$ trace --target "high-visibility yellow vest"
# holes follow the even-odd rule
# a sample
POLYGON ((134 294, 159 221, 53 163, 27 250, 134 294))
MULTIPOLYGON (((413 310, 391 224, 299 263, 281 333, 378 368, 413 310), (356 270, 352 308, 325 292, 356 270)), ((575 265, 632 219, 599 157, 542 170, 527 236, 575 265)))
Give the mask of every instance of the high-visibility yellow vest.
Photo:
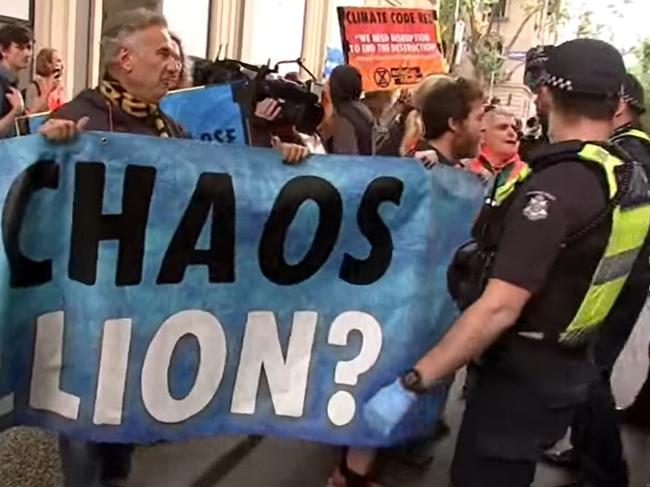
MULTIPOLYGON (((606 248, 593 276, 588 290, 578 310, 573 318, 559 338, 560 342, 567 344, 578 343, 605 320, 617 299, 627 279, 644 242, 650 226, 650 201, 647 197, 643 202, 632 205, 626 205, 624 196, 613 206, 611 231, 606 248)), ((626 163, 611 154, 604 148, 595 144, 585 144, 578 154, 580 159, 597 165, 604 173, 608 188, 608 198, 610 205, 619 192, 619 182, 616 171, 618 167, 626 163)), ((508 181, 496 190, 493 205, 500 206, 513 192, 515 188, 533 173, 527 166, 517 177, 508 181)), ((650 138, 643 132, 635 131, 643 135, 650 143, 650 138)))
MULTIPOLYGON (((612 212, 612 224, 607 246, 592 278, 590 286, 574 318, 560 337, 560 342, 569 343, 579 341, 582 336, 591 331, 603 322, 613 307, 630 273, 650 228, 650 203, 646 200, 641 204, 626 207, 624 197, 622 202, 615 205, 612 212)), ((625 164, 622 160, 614 156, 602 147, 592 144, 586 144, 579 154, 582 159, 596 163, 605 172, 609 193, 607 198, 611 201, 616 196, 619 190, 616 168, 625 164)))
POLYGON ((630 136, 637 138, 650 145, 650 136, 645 132, 641 130, 637 129, 630 129, 623 133, 615 136, 612 139, 613 142, 619 141, 618 140, 623 137, 630 136))
POLYGON ((499 180, 495 181, 498 186, 497 187, 495 192, 494 203, 496 206, 500 206, 514 191, 518 185, 527 179, 532 173, 532 171, 528 165, 524 165, 515 177, 510 177, 502 184, 498 185, 499 180))

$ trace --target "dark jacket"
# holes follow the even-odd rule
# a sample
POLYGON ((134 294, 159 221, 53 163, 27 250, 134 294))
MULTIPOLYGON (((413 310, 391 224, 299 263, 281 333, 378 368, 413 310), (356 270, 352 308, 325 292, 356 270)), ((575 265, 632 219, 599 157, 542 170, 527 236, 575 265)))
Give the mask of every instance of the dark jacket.
MULTIPOLYGON (((108 101, 97 89, 87 89, 78 94, 73 100, 63 106, 53 113, 52 118, 78 121, 85 116, 90 118, 85 130, 119 132, 154 136, 158 136, 157 131, 145 119, 134 117, 108 101)), ((188 138, 187 134, 181 125, 163 113, 172 137, 177 138, 188 138)))
MULTIPOLYGON (((11 74, 0 62, 0 119, 1 119, 8 115, 11 110, 11 106, 6 97, 10 90, 17 87, 17 80, 13 74, 11 74)), ((8 132, 4 134, 0 134, 0 138, 12 137, 16 135, 16 131, 15 124, 12 124, 8 132)))
POLYGON ((332 122, 332 135, 325 143, 328 153, 335 154, 364 155, 374 155, 373 138, 373 132, 374 124, 372 115, 367 106, 360 102, 347 102, 340 105, 337 109, 332 122))

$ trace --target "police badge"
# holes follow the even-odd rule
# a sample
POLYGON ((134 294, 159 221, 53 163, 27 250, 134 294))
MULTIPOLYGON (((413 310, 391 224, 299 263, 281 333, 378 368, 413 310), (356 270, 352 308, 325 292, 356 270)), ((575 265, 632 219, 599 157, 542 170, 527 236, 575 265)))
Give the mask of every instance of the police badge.
POLYGON ((548 216, 548 210, 550 203, 550 201, 555 199, 553 196, 542 192, 531 192, 529 201, 523 211, 523 215, 528 219, 532 221, 536 221, 546 219, 548 216))

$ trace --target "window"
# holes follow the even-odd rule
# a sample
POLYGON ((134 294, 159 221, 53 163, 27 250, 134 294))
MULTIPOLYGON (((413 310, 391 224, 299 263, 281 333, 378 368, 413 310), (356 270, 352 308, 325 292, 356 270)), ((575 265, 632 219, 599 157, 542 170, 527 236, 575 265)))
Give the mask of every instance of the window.
POLYGON ((31 0, 0 0, 0 16, 23 20, 28 21, 30 20, 30 6, 31 0))
POLYGON ((502 20, 507 18, 508 10, 508 0, 498 0, 493 7, 493 15, 496 20, 502 20))
MULTIPOLYGON (((243 61, 259 65, 271 60, 271 66, 280 61, 294 60, 301 57, 302 52, 305 10, 305 0, 250 0, 245 3, 248 13, 246 20, 245 32, 248 37, 248 43, 244 43, 243 61)), ((284 74, 300 69, 294 64, 288 64, 279 66, 280 73, 284 74)))
POLYGON ((204 58, 207 56, 208 44, 208 28, 210 20, 210 0, 164 0, 163 7, 163 12, 169 24, 170 31, 177 35, 181 40, 185 54, 186 55, 204 58))

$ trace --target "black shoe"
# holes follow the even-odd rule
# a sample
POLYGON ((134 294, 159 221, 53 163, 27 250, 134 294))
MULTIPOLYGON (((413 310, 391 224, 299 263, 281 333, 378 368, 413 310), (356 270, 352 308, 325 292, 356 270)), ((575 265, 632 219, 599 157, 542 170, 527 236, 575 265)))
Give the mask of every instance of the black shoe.
POLYGON ((561 451, 557 451, 545 452, 542 454, 542 458, 545 462, 558 467, 573 469, 577 469, 579 466, 578 460, 576 457, 575 452, 573 448, 571 448, 561 451))

